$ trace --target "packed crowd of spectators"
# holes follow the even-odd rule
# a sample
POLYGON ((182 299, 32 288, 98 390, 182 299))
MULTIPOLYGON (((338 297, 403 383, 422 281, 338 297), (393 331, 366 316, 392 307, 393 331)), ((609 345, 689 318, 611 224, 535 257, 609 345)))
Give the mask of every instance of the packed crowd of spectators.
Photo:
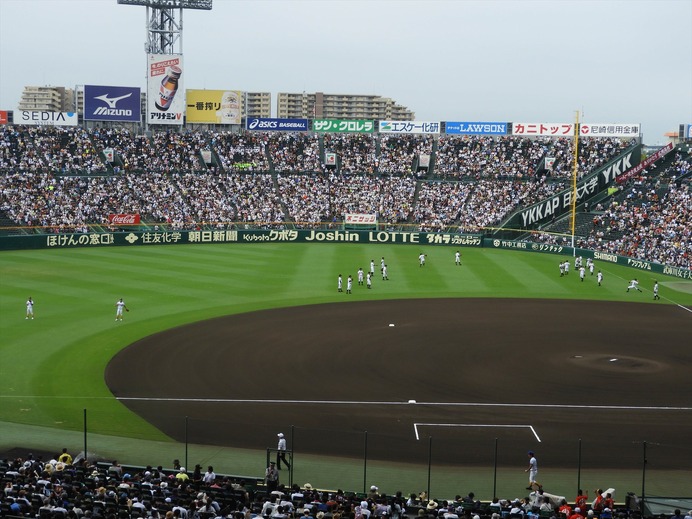
POLYGON ((333 174, 327 175, 290 175, 278 177, 279 193, 293 219, 297 222, 312 223, 340 221, 344 214, 351 213, 377 214, 381 220, 390 223, 407 222, 413 207, 416 181, 409 177, 338 176, 333 174))
MULTIPOLYGON (((358 493, 340 490, 318 490, 308 483, 288 486, 267 478, 246 478, 216 474, 212 465, 205 469, 198 465, 190 472, 175 459, 173 468, 123 466, 117 461, 92 463, 80 457, 75 459, 65 450, 46 461, 29 453, 25 458, 0 459, 0 473, 4 486, 0 501, 0 516, 48 519, 132 519, 136 518, 169 519, 373 519, 377 518, 474 519, 526 518, 579 519, 604 519, 642 517, 637 507, 617 506, 611 493, 598 489, 592 502, 580 489, 574 501, 538 489, 523 498, 503 499, 495 497, 490 502, 481 502, 473 492, 444 500, 430 498, 426 492, 403 494, 400 490, 388 496, 373 484, 368 492, 358 493)), ((685 517, 676 509, 677 519, 692 519, 689 515, 685 517)))
POLYGON ((339 161, 339 170, 341 174, 374 174, 377 166, 376 161, 376 151, 377 147, 375 138, 373 134, 356 134, 326 133, 323 137, 325 151, 329 153, 336 153, 339 161))
POLYGON ((100 158, 87 130, 77 127, 41 127, 19 126, 5 126, 0 128, 0 170, 30 172, 59 172, 67 174, 83 172, 107 172, 107 166, 100 158))
MULTIPOLYGON (((438 136, 371 134, 313 134, 270 132, 155 132, 147 137, 116 128, 72 128, 4 126, 0 128, 0 212, 17 225, 42 227, 51 232, 87 232, 89 224, 108 225, 107 214, 140 214, 147 223, 169 225, 175 229, 194 229, 203 226, 223 227, 237 221, 279 225, 290 220, 304 226, 338 221, 347 213, 377 214, 380 223, 411 223, 420 230, 470 232, 496 227, 517 209, 531 205, 567 187, 572 139, 471 136, 438 136), (433 154, 434 173, 422 179, 412 173, 420 154, 433 154), (338 162, 327 167, 323 160, 326 153, 336 153, 338 162), (115 153, 112 165, 101 159, 109 148, 115 153), (547 157, 556 158, 551 171, 542 168, 547 157)), ((690 199, 688 179, 676 185, 690 173, 689 156, 678 155, 666 172, 656 172, 656 177, 669 179, 664 191, 643 186, 643 174, 629 196, 610 205, 594 217, 593 230, 579 242, 583 246, 678 266, 690 266, 690 199)), ((580 139, 580 173, 594 170, 632 144, 629 140, 607 139, 580 139)), ((553 238, 537 236, 536 240, 549 241, 553 238)))
POLYGON ((621 202, 615 201, 594 217, 592 231, 583 242, 584 246, 621 255, 691 269, 692 265, 692 187, 688 181, 678 187, 674 182, 662 189, 657 189, 653 183, 636 185, 630 189, 626 197, 621 202))

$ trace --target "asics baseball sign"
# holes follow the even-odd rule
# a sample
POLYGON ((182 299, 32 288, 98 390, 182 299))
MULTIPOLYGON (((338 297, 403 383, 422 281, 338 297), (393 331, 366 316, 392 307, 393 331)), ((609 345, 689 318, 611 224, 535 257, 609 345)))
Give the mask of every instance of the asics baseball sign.
POLYGON ((84 90, 84 120, 140 122, 141 118, 140 97, 140 89, 135 87, 98 86, 94 85, 85 85, 84 90))

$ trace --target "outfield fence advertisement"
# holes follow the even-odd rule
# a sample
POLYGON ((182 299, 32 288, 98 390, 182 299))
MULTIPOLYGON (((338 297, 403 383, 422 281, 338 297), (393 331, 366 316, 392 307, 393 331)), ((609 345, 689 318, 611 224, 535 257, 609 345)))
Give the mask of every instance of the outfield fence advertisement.
MULTIPOLYGON (((507 240, 495 238, 485 238, 480 234, 469 234, 348 230, 315 230, 276 229, 268 230, 241 230, 228 229, 221 230, 121 232, 11 236, 0 238, 0 250, 43 249, 62 249, 80 247, 125 246, 143 246, 189 244, 288 243, 331 243, 394 244, 428 246, 480 247, 486 248, 518 250, 529 252, 556 254, 572 256, 579 255, 583 257, 683 279, 692 279, 692 270, 587 249, 517 240, 507 240)), ((115 217, 125 216, 127 221, 133 221, 133 215, 111 215, 115 217)))

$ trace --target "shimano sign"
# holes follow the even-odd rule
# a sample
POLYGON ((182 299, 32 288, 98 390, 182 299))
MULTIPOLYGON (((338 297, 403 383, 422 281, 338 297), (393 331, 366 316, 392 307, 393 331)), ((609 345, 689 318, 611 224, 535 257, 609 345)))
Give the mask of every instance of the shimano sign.
POLYGON ((290 119, 268 118, 248 118, 246 121, 246 127, 248 130, 263 131, 308 131, 308 119, 290 119))
POLYGON ((94 85, 85 85, 84 90, 84 120, 107 121, 112 121, 141 122, 140 88, 134 87, 98 86, 94 85))

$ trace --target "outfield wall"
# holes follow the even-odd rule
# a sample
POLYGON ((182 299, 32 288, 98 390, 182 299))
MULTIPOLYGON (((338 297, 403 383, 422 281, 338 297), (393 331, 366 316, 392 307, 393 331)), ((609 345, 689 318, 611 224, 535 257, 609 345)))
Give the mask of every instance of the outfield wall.
POLYGON ((485 238, 480 234, 466 234, 419 232, 326 230, 221 230, 175 231, 96 233, 29 235, 0 237, 0 250, 57 249, 88 247, 125 246, 129 247, 163 245, 227 243, 345 243, 393 244, 433 246, 478 247, 519 250, 532 252, 578 256, 684 279, 692 279, 691 270, 608 253, 573 247, 516 240, 504 240, 496 238, 485 238))

